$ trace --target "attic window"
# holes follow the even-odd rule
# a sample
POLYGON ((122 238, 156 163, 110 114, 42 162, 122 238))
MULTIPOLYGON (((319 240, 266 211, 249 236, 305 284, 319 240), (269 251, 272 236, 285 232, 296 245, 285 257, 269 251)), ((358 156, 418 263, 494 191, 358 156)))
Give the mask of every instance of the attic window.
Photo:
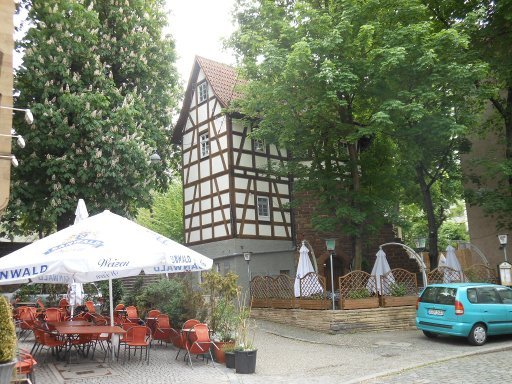
POLYGON ((198 98, 198 102, 201 103, 207 100, 208 98, 208 87, 206 82, 203 82, 197 86, 198 98))

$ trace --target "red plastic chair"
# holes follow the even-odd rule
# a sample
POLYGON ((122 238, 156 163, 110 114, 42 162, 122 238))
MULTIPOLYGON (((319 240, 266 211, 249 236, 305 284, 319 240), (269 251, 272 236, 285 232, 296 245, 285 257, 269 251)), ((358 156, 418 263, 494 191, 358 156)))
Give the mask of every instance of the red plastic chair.
POLYGON ((133 347, 135 356, 137 349, 140 349, 140 360, 142 360, 142 350, 145 349, 145 360, 147 360, 147 364, 149 364, 150 341, 151 337, 147 335, 151 333, 150 332, 149 328, 145 326, 135 325, 128 329, 126 336, 126 342, 124 343, 125 347, 123 355, 123 365, 126 357, 126 351, 128 348, 128 359, 130 359, 131 351, 133 347))
MULTIPOLYGON (((57 354, 57 357, 61 350, 66 346, 66 342, 57 335, 45 329, 38 327, 34 327, 34 333, 36 341, 35 345, 34 345, 32 353, 35 353, 39 349, 40 352, 46 349, 47 351, 51 350, 57 354), (36 347, 35 350, 34 352, 34 347, 36 347), (37 348, 36 346, 37 342, 37 348)), ((46 359, 48 354, 47 352, 44 362, 46 359)))
POLYGON ((124 323, 122 323, 121 326, 127 333, 124 334, 120 334, 119 342, 118 345, 117 360, 119 360, 120 350, 121 345, 124 345, 131 340, 131 336, 129 336, 128 331, 130 329, 135 326, 136 326, 136 324, 128 322, 124 323))
POLYGON ((126 308, 127 320, 130 322, 142 325, 144 322, 139 318, 137 308, 134 306, 129 306, 127 307, 126 308))
POLYGON ((193 332, 190 332, 186 344, 187 354, 191 367, 192 365, 191 355, 201 355, 206 358, 208 363, 208 355, 211 360, 213 365, 213 357, 211 353, 211 346, 214 345, 217 349, 217 347, 211 340, 209 335, 210 331, 207 325, 203 323, 199 323, 201 324, 196 324, 193 328, 193 332))
POLYGON ((180 333, 173 328, 172 327, 170 321, 169 316, 165 314, 160 314, 157 319, 155 330, 153 333, 153 339, 159 341, 161 345, 162 342, 169 343, 174 343, 174 339, 180 338, 180 333))
POLYGON ((23 349, 19 349, 18 360, 15 366, 17 375, 23 375, 33 383, 35 383, 35 379, 33 370, 35 365, 37 365, 37 362, 29 352, 23 349))
POLYGON ((18 327, 19 325, 20 332, 19 339, 25 339, 32 330, 33 332, 34 323, 36 319, 37 311, 35 307, 30 307, 25 306, 17 308, 18 327))
POLYGON ((92 313, 96 313, 96 310, 93 301, 86 301, 85 304, 86 307, 88 312, 92 314, 92 313))
MULTIPOLYGON (((183 325, 180 333, 179 342, 177 340, 177 344, 179 343, 177 355, 176 355, 175 359, 177 359, 182 349, 186 349, 186 345, 190 331, 194 326, 200 323, 200 321, 195 319, 190 319, 186 321, 183 325)), ((173 343, 175 346, 177 345, 173 343)))
POLYGON ((48 323, 48 321, 53 321, 53 322, 57 321, 58 322, 62 321, 62 311, 59 309, 61 308, 47 308, 45 311, 45 319, 48 323))

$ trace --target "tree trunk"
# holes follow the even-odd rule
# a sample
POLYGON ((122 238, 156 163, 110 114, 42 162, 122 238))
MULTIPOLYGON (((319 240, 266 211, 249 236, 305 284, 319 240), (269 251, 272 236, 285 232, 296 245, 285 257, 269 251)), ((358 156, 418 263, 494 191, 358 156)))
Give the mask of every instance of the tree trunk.
MULTIPOLYGON (((360 177, 358 165, 358 156, 356 143, 349 143, 348 146, 349 156, 351 167, 350 166, 351 171, 353 192, 354 196, 356 196, 360 189, 360 177)), ((354 270, 361 270, 362 262, 362 236, 363 224, 359 224, 358 227, 357 233, 354 237, 354 270)), ((355 205, 354 201, 352 205, 355 205)))
POLYGON ((429 252, 430 270, 434 269, 437 265, 438 255, 438 226, 436 222, 433 203, 430 189, 426 182, 424 170, 421 164, 420 164, 415 167, 418 182, 421 190, 423 202, 423 207, 427 217, 429 233, 428 235, 429 243, 429 252))
MULTIPOLYGON (((503 116, 505 125, 506 147, 506 159, 508 160, 512 159, 512 86, 508 88, 506 103, 504 110, 503 116)), ((509 175, 508 180, 510 192, 512 196, 512 175, 509 175)))

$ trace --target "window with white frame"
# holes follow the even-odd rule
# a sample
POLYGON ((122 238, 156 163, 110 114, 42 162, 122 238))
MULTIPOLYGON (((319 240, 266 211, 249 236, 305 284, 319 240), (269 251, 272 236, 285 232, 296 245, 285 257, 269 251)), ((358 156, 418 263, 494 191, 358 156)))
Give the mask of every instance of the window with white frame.
POLYGON ((265 141, 262 139, 254 139, 254 150, 258 152, 265 152, 265 141))
POLYGON ((208 87, 206 82, 202 82, 204 83, 199 84, 197 88, 198 96, 198 102, 201 103, 207 100, 208 98, 208 87))
POLYGON ((209 134, 207 133, 203 133, 205 134, 200 135, 200 157, 203 158, 209 156, 210 151, 209 134))
POLYGON ((261 221, 261 219, 266 220, 270 220, 270 212, 269 197, 259 196, 258 195, 257 200, 258 217, 261 221))

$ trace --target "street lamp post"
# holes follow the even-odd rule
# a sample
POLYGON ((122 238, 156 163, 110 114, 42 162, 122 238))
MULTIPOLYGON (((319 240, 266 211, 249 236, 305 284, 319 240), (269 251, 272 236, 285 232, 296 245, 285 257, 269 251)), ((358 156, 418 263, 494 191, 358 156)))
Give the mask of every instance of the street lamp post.
POLYGON ((249 283, 250 285, 251 277, 250 264, 251 256, 252 252, 244 252, 244 259, 247 263, 247 267, 249 283))
POLYGON ((508 234, 504 234, 502 235, 498 235, 500 245, 500 249, 503 249, 505 261, 499 264, 500 281, 502 285, 506 285, 508 286, 512 285, 512 267, 510 263, 508 263, 506 250, 508 234))
POLYGON ((330 252, 330 261, 331 287, 332 307, 333 311, 335 308, 335 303, 334 288, 333 267, 333 256, 335 249, 336 239, 330 238, 332 239, 326 239, 325 241, 327 250, 330 252))

